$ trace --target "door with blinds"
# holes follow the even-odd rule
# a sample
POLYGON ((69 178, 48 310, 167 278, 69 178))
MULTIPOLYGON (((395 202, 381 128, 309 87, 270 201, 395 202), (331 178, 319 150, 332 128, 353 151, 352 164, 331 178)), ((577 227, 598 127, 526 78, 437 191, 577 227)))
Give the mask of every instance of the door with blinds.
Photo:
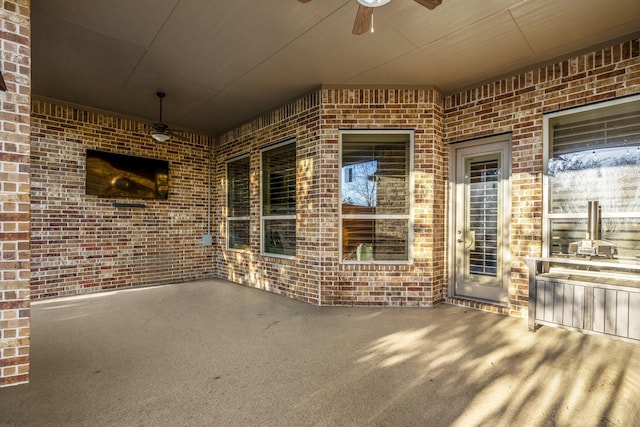
POLYGON ((507 135, 478 142, 452 146, 453 186, 453 215, 452 256, 454 263, 453 293, 456 296, 502 303, 507 303, 510 271, 509 262, 509 229, 511 212, 510 193, 510 139, 507 135))

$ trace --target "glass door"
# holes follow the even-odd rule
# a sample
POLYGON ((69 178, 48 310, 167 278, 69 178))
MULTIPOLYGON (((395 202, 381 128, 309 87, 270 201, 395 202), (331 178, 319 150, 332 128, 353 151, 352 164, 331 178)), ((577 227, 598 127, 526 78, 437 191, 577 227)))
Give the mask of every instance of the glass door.
POLYGON ((509 277, 508 255, 510 208, 509 168, 510 160, 510 141, 499 143, 465 146, 461 148, 455 148, 455 181, 454 208, 455 236, 452 243, 454 250, 454 295, 495 302, 507 302, 509 277))

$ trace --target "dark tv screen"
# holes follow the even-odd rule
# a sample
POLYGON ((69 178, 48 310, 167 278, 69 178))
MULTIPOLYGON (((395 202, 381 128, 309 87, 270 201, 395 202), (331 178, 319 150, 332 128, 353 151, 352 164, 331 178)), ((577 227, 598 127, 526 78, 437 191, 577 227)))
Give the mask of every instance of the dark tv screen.
POLYGON ((149 199, 168 199, 168 181, 169 161, 159 160, 91 150, 86 150, 86 194, 104 196, 149 199))

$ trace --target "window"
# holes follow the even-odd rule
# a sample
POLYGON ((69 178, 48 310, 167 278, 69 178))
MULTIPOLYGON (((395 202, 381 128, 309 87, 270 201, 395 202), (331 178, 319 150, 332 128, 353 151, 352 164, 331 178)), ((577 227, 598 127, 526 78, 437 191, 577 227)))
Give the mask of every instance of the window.
POLYGON ((341 136, 341 230, 341 260, 348 262, 390 262, 405 263, 411 261, 411 235, 410 231, 412 150, 413 134, 409 131, 342 131, 341 136))
POLYGON ((262 153, 262 252, 266 254, 293 257, 296 253, 296 149, 295 142, 289 142, 266 149, 262 153))
POLYGON ((227 162, 227 207, 228 211, 227 222, 227 247, 230 249, 237 249, 246 250, 250 249, 250 214, 249 161, 249 156, 227 162))
POLYGON ((344 175, 345 183, 349 183, 353 182, 353 167, 346 167, 344 170, 344 175))
POLYGON ((621 259, 636 260, 640 257, 640 97, 634 97, 553 114, 545 117, 546 171, 545 223, 547 240, 545 244, 545 253, 554 255, 573 253, 576 247, 570 248, 569 244, 583 241, 587 234, 588 202, 597 201, 600 207, 600 239, 614 245, 616 257, 621 259))

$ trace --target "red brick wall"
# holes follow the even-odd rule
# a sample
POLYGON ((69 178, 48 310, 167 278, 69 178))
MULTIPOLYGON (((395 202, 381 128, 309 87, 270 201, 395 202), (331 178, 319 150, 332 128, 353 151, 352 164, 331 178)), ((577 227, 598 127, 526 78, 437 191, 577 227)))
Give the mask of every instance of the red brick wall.
POLYGON ((203 247, 200 238, 207 230, 207 201, 208 139, 205 135, 186 133, 165 143, 158 143, 150 137, 151 130, 148 124, 70 106, 59 105, 43 100, 34 99, 32 106, 31 194, 32 198, 31 255, 32 299, 85 293, 126 287, 177 282, 213 276, 213 246, 203 247), (141 200, 85 195, 85 149, 90 149, 169 161, 169 200, 141 200), (114 202, 144 203, 145 208, 125 208, 112 206, 114 202))
MULTIPOLYGON (((528 296, 527 271, 523 261, 525 256, 542 254, 542 122, 544 113, 628 95, 640 92, 640 42, 636 39, 525 72, 443 98, 437 91, 425 89, 361 89, 323 88, 318 93, 301 99, 223 136, 218 144, 216 176, 219 182, 224 178, 224 160, 249 150, 252 154, 252 252, 245 254, 224 251, 224 209, 218 209, 217 218, 221 225, 219 274, 232 280, 320 304, 432 305, 448 298, 447 235, 448 145, 454 142, 509 132, 512 138, 512 197, 511 242, 512 266, 509 307, 505 309, 481 303, 468 304, 476 308, 518 316, 526 315, 528 296), (415 130, 414 264, 410 265, 348 265, 339 263, 339 156, 339 129, 375 129, 398 128, 415 130), (295 261, 274 259, 259 256, 259 147, 293 136, 298 137, 298 173, 309 170, 311 194, 299 181, 298 207, 306 206, 298 215, 299 256, 295 261), (301 239, 314 243, 306 248, 301 239)), ((220 186, 213 206, 224 206, 224 187, 220 186)))
POLYGON ((449 143, 507 132, 512 134, 512 208, 511 238, 512 268, 509 313, 515 316, 525 316, 528 303, 527 269, 523 261, 525 256, 541 256, 542 240, 543 114, 555 111, 633 94, 640 93, 640 40, 636 39, 571 58, 445 97, 445 141, 449 143))
POLYGON ((322 91, 323 99, 321 112, 322 146, 323 195, 322 205, 324 210, 323 225, 325 241, 322 264, 322 304, 333 305, 380 305, 403 306, 430 306, 441 302, 446 293, 445 278, 446 257, 445 252, 445 231, 447 156, 442 140, 442 96, 438 91, 431 89, 359 89, 327 88, 322 91), (409 129, 414 131, 414 188, 413 263, 409 265, 390 265, 376 264, 366 265, 340 264, 338 239, 339 229, 339 133, 340 129, 409 129))
POLYGON ((0 92, 0 212, 1 220, 0 301, 0 387, 29 382, 30 295, 29 290, 30 269, 29 262, 29 199, 29 151, 29 115, 31 90, 30 31, 30 8, 28 0, 4 1, 0 13, 2 55, 0 69, 7 87, 7 92, 0 92))
POLYGON ((377 89, 321 89, 218 138, 216 150, 215 182, 224 182, 226 160, 249 152, 251 160, 251 232, 252 248, 250 252, 225 251, 225 184, 217 187, 213 205, 216 212, 215 221, 222 231, 217 242, 219 250, 218 274, 233 281, 268 290, 308 302, 324 304, 426 306, 442 301, 445 290, 445 199, 447 168, 445 148, 442 143, 442 96, 432 89, 381 90, 377 89), (339 129, 392 129, 415 129, 415 190, 414 263, 410 265, 339 265, 339 150, 339 129), (297 255, 295 260, 282 259, 260 255, 260 149, 270 144, 294 137, 297 142, 297 255))
POLYGON ((322 177, 318 168, 322 154, 319 144, 319 92, 313 92, 221 136, 216 140, 214 179, 216 184, 213 201, 214 221, 216 228, 215 243, 217 248, 216 275, 229 280, 295 298, 302 301, 317 304, 319 300, 318 256, 321 252, 322 213, 318 210, 322 177), (296 249, 297 255, 295 260, 260 255, 260 150, 268 145, 294 138, 296 142, 297 180, 296 208, 297 212, 296 249), (226 161, 234 157, 245 154, 250 154, 250 176, 251 208, 250 251, 226 251, 226 161))
POLYGON ((199 240, 207 225, 207 140, 203 135, 185 134, 187 141, 174 140, 163 145, 150 140, 148 124, 39 100, 33 101, 31 154, 32 206, 31 268, 33 297, 57 296, 139 285, 175 282, 213 275, 315 304, 360 305, 430 306, 447 299, 447 237, 448 143, 511 131, 513 142, 512 284, 508 312, 519 317, 526 313, 527 294, 526 269, 522 261, 525 255, 540 255, 542 203, 542 113, 640 92, 639 42, 635 40, 445 97, 433 89, 365 89, 321 88, 218 137, 214 149, 212 179, 213 247, 202 247, 199 240), (413 129, 415 137, 414 262, 410 265, 351 265, 339 263, 339 131, 343 129, 413 129), (268 145, 294 137, 297 147, 297 256, 293 260, 260 255, 260 150, 268 145), (168 201, 145 201, 145 209, 113 208, 111 199, 84 195, 84 153, 87 148, 170 160, 170 197, 168 201), (251 251, 226 251, 226 160, 249 153, 251 185, 251 251))

